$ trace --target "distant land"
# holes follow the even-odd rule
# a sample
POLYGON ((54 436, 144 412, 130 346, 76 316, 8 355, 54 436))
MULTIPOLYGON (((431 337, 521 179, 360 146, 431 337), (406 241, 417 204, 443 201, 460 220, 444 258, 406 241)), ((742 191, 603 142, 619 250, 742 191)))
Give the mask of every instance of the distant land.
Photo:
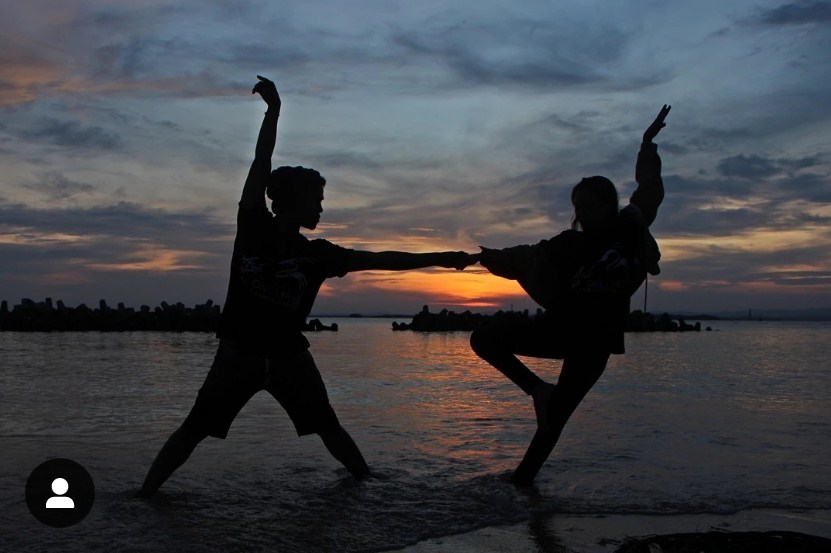
MULTIPOLYGON (((831 321, 831 307, 803 309, 760 309, 725 311, 706 313, 685 310, 668 312, 672 319, 682 319, 696 321, 718 320, 791 321, 831 321)), ((350 317, 389 318, 400 319, 413 317, 415 313, 404 314, 379 313, 352 313, 348 314, 326 313, 314 313, 310 316, 321 318, 346 318, 350 317)), ((470 310, 476 313, 492 313, 496 310, 482 310, 470 310)), ((656 310, 655 313, 664 313, 664 310, 656 310)))
MULTIPOLYGON (((59 300, 53 303, 52 297, 38 302, 24 297, 19 304, 10 305, 5 299, 0 302, 0 331, 101 330, 161 330, 184 331, 213 331, 218 327, 221 306, 210 301, 189 308, 180 302, 172 304, 163 301, 160 305, 153 308, 143 304, 137 309, 118 302, 113 308, 102 298, 96 307, 87 307, 84 303, 72 308, 59 300)), ((689 311, 679 311, 663 314, 671 320, 696 322, 737 320, 750 321, 831 321, 831 307, 807 309, 753 309, 705 313, 689 311)), ((321 313, 311 313, 310 318, 380 318, 410 321, 419 313, 321 313)), ((479 310, 462 311, 459 316, 470 318, 503 313, 529 316, 528 310, 479 310)), ((308 330, 320 330, 323 325, 319 323, 308 330)))
MULTIPOLYGON (((683 319, 689 321, 831 321, 831 307, 821 307, 812 309, 756 309, 740 311, 718 311, 711 313, 702 313, 698 311, 675 311, 667 312, 672 319, 683 319)), ((373 319, 401 319, 412 318, 415 313, 373 313, 313 313, 309 316, 324 319, 356 318, 363 317, 373 319)), ((475 313, 491 314, 497 310, 471 309, 475 313)), ((654 313, 664 313, 665 311, 659 309, 654 313)))
POLYGON ((791 321, 831 321, 831 307, 823 307, 825 308, 802 309, 752 309, 740 311, 725 311, 704 315, 684 311, 676 312, 676 316, 691 320, 706 320, 707 317, 714 317, 720 320, 756 320, 791 321))

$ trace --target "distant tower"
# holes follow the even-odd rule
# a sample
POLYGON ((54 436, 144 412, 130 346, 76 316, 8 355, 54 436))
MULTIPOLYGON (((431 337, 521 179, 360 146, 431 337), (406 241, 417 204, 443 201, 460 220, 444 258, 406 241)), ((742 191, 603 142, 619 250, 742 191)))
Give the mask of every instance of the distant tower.
POLYGON ((749 307, 748 312, 748 320, 751 321, 752 319, 752 311, 749 307))

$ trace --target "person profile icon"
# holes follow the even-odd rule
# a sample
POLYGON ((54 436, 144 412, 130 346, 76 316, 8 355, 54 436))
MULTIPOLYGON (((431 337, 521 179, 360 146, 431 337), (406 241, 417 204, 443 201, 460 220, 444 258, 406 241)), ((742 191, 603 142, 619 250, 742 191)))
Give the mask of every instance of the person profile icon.
POLYGON ((63 478, 55 478, 52 483, 51 488, 56 495, 48 499, 46 503, 46 509, 74 509, 75 505, 73 499, 64 495, 68 490, 69 486, 67 481, 63 478))
MULTIPOLYGON (((70 459, 62 458, 52 458, 43 462, 32 471, 26 482, 26 504, 32 516, 41 523, 54 528, 64 528, 78 524, 85 519, 93 507, 95 496, 95 486, 90 474, 82 465, 70 459)), ((0 550, 5 550, 1 545, 0 550)))

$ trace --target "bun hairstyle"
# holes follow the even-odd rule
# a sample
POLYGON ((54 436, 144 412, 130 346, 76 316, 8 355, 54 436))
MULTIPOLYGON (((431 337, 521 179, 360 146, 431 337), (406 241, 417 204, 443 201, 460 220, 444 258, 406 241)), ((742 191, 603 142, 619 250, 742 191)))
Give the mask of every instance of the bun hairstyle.
MULTIPOLYGON (((619 197, 615 186, 610 179, 603 176, 592 176, 583 178, 572 190, 571 195, 571 199, 573 206, 577 195, 580 191, 591 191, 600 203, 615 208, 608 211, 616 218, 619 211, 619 197)), ((572 229, 578 229, 580 222, 575 215, 572 224, 572 229)))
POLYGON ((272 202, 272 211, 276 213, 280 210, 292 208, 303 189, 314 185, 325 186, 326 181, 318 171, 300 166, 293 167, 289 166, 281 166, 271 172, 268 184, 266 188, 266 195, 272 202))

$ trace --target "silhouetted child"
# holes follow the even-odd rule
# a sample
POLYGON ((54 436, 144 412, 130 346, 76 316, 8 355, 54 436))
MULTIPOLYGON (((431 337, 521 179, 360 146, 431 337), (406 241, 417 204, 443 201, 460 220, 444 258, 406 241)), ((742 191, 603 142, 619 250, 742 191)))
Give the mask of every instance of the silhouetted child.
POLYGON ((572 189, 571 198, 574 209, 573 228, 534 245, 524 245, 498 250, 483 248, 480 263, 494 274, 518 281, 534 300, 547 309, 543 318, 523 325, 500 325, 478 329, 471 335, 471 346, 476 353, 503 373, 533 398, 538 428, 522 461, 512 476, 512 482, 525 486, 531 482, 555 446, 565 424, 582 399, 603 373, 610 354, 624 354, 624 327, 631 296, 645 279, 647 272, 657 275, 660 256, 657 245, 648 230, 664 197, 660 160, 653 140, 663 126, 670 107, 665 105, 644 135, 636 166, 637 188, 626 207, 619 209, 617 190, 609 179, 599 176, 585 178, 572 189), (516 355, 564 360, 556 386, 545 382, 518 359, 516 355))
POLYGON ((301 331, 324 279, 362 270, 404 270, 435 266, 461 269, 477 261, 478 256, 460 252, 422 253, 356 251, 340 247, 322 239, 309 240, 300 233, 300 228, 315 229, 321 217, 325 180, 317 171, 301 167, 281 167, 271 172, 271 162, 281 101, 273 82, 260 76, 253 92, 260 94, 268 106, 258 137, 255 156, 239 202, 237 229, 226 301, 223 308, 218 336, 220 340, 214 361, 189 415, 160 450, 137 496, 150 497, 189 456, 199 442, 208 436, 225 438, 232 422, 240 410, 256 392, 266 389, 285 408, 299 435, 318 434, 331 454, 359 479, 369 475, 369 469, 358 447, 340 423, 329 401, 324 383, 309 350, 309 344, 301 331), (271 213, 266 205, 265 194, 272 200, 271 213))

